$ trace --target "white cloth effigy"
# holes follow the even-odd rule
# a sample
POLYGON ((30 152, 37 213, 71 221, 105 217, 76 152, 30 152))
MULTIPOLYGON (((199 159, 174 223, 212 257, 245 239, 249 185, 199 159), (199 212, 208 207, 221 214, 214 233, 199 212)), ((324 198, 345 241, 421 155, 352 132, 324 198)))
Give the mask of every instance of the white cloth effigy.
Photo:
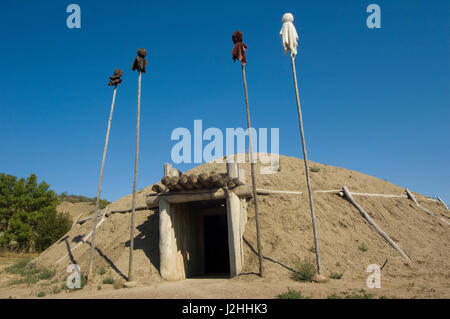
POLYGON ((291 13, 285 13, 282 18, 283 25, 281 30, 280 34, 285 51, 285 55, 290 51, 293 58, 297 55, 298 37, 299 38, 295 27, 293 24, 294 18, 291 13))

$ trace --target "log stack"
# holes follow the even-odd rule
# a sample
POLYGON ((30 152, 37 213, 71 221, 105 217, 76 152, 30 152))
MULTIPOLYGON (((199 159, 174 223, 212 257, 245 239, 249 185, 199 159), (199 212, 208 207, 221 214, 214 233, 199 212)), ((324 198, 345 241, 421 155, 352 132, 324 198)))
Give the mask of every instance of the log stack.
POLYGON ((171 177, 165 176, 161 179, 161 183, 165 186, 162 187, 158 184, 153 185, 152 189, 154 192, 159 194, 167 191, 172 192, 187 190, 206 189, 214 189, 227 187, 232 188, 243 185, 243 183, 237 178, 233 178, 225 174, 205 174, 203 173, 198 175, 194 174, 183 174, 178 177, 176 176, 171 177))

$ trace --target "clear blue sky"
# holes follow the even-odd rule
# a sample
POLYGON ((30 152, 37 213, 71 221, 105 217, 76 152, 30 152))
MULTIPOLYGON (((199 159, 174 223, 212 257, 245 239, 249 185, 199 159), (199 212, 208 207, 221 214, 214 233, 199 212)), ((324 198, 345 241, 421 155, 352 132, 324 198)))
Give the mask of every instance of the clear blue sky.
MULTIPOLYGON (((124 70, 123 83, 118 90, 105 171, 102 197, 112 200, 131 193, 134 158, 137 74, 129 69, 139 47, 147 48, 149 65, 142 84, 141 144, 138 189, 161 179, 163 162, 170 161, 170 151, 175 142, 170 140, 171 131, 179 126, 192 129, 194 119, 203 119, 203 127, 246 127, 246 122, 240 66, 231 59, 231 34, 238 29, 243 31, 248 50, 247 76, 253 127, 280 127, 280 154, 300 157, 300 139, 289 57, 284 56, 279 35, 282 13, 293 12, 300 37, 300 53, 296 60, 309 156, 311 160, 358 171, 381 178, 429 196, 439 195, 450 204, 449 18, 450 8, 449 1, 402 0, 344 1, 205 1, 23 1, 1 0, 0 5, 0 171, 24 178, 33 172, 56 191, 95 196, 110 104, 113 90, 107 86, 108 78, 118 66, 124 70), (382 28, 377 30, 366 28, 366 6, 372 3, 380 4, 382 28), (67 29, 66 24, 66 8, 72 2, 81 6, 81 29, 67 29)), ((183 170, 190 168, 192 164, 178 166, 183 170)))

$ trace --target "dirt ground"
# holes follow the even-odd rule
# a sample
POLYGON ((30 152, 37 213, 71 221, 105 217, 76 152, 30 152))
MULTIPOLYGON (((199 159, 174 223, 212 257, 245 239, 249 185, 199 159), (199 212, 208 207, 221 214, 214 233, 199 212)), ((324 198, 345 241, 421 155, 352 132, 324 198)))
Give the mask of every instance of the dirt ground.
POLYGON ((100 299, 128 298, 135 299, 214 299, 218 298, 249 299, 265 299, 276 298, 279 294, 287 292, 288 288, 300 290, 304 296, 314 298, 327 298, 332 295, 343 298, 350 297, 356 298, 365 294, 371 294, 370 298, 450 298, 448 280, 433 284, 419 277, 406 280, 397 280, 393 278, 382 278, 381 288, 367 289, 364 276, 357 280, 349 280, 345 278, 338 280, 330 280, 325 283, 302 283, 289 280, 274 281, 265 279, 253 274, 240 276, 232 279, 224 278, 197 278, 174 282, 138 283, 135 288, 123 288, 117 285, 109 284, 87 284, 82 290, 70 292, 65 290, 55 293, 53 287, 61 287, 64 281, 58 280, 43 281, 36 285, 29 286, 25 284, 11 286, 10 282, 18 276, 4 273, 4 268, 18 261, 18 258, 0 258, 0 299, 12 298, 17 299, 38 298, 40 292, 45 292, 45 296, 39 298, 85 299, 89 298, 100 299))
MULTIPOLYGON (((313 237, 303 161, 297 158, 280 156, 280 169, 276 174, 266 175, 259 174, 261 163, 256 166, 256 182, 258 188, 277 190, 302 191, 301 195, 281 194, 258 197, 265 271, 264 279, 254 274, 258 271, 254 210, 252 201, 248 201, 248 219, 244 235, 244 274, 232 279, 218 278, 193 278, 178 282, 166 282, 161 280, 159 273, 159 252, 158 215, 156 210, 139 211, 136 215, 134 270, 138 287, 125 289, 114 289, 113 285, 103 284, 104 278, 111 277, 117 283, 125 281, 128 268, 130 214, 115 214, 103 219, 97 231, 94 275, 86 287, 80 291, 51 293, 53 287, 62 285, 67 274, 66 268, 69 264, 78 263, 83 273, 87 267, 90 244, 88 236, 92 226, 91 222, 75 226, 60 240, 32 261, 41 267, 56 269, 56 276, 47 282, 43 281, 29 287, 25 284, 11 285, 11 275, 1 271, 0 276, 0 298, 35 298, 40 291, 46 291, 46 298, 275 298, 279 293, 286 292, 288 287, 301 290, 303 295, 315 298, 326 298, 334 293, 341 296, 367 292, 379 297, 398 298, 450 298, 450 226, 420 209, 410 199, 354 196, 355 200, 364 208, 375 222, 395 241, 411 260, 405 259, 382 238, 365 220, 356 208, 340 196, 330 193, 314 193, 314 198, 323 275, 329 276, 333 273, 343 274, 342 280, 331 279, 325 283, 300 283, 290 279, 300 260, 314 257, 313 237), (368 264, 386 264, 382 271, 382 285, 380 289, 369 289, 366 285, 368 264)), ((336 190, 345 185, 353 192, 357 192, 400 195, 405 194, 405 188, 361 173, 323 164, 310 162, 315 171, 310 173, 313 190, 336 190)), ((440 204, 424 196, 413 192, 420 204, 449 222, 450 213, 440 204)), ((224 163, 207 163, 193 169, 187 173, 224 173, 226 169, 224 163)), ((107 210, 130 208, 131 204, 131 194, 108 205, 107 210)), ((137 194, 137 206, 144 205, 146 195, 152 193, 150 185, 137 194)), ((250 179, 250 164, 243 164, 248 181, 250 179)), ((87 216, 93 208, 86 208, 82 216, 87 216)))

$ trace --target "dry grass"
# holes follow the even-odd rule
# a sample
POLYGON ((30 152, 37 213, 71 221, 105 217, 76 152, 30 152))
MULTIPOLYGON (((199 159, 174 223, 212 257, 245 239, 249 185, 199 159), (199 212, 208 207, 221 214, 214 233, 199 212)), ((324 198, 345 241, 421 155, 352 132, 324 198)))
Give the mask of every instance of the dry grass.
POLYGON ((5 249, 0 249, 0 257, 5 258, 11 258, 13 259, 18 258, 16 259, 23 258, 33 258, 39 255, 39 253, 32 253, 22 252, 12 251, 5 249))

